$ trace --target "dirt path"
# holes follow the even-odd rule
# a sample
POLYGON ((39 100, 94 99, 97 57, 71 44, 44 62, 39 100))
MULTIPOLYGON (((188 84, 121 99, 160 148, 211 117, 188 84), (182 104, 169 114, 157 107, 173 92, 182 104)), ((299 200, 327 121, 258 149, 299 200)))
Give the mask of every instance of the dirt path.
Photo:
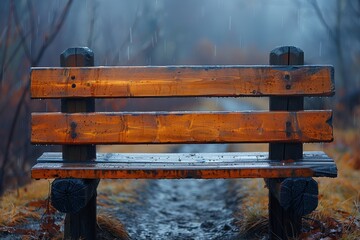
MULTIPOLYGON (((188 240, 193 239, 226 239, 228 240, 235 239, 238 235, 237 229, 234 223, 233 211, 235 206, 235 194, 231 194, 227 189, 231 181, 225 180, 203 180, 185 179, 183 180, 157 180, 149 181, 148 187, 141 195, 142 199, 135 205, 126 207, 134 208, 133 216, 127 216, 128 212, 119 213, 119 217, 126 227, 132 239, 162 239, 177 240, 184 239, 188 240)), ((183 149, 178 149, 178 152, 194 152, 200 148, 202 151, 211 152, 214 150, 214 145, 192 145, 191 147, 187 146, 183 149)), ((226 151, 226 145, 215 145, 219 151, 226 151)))

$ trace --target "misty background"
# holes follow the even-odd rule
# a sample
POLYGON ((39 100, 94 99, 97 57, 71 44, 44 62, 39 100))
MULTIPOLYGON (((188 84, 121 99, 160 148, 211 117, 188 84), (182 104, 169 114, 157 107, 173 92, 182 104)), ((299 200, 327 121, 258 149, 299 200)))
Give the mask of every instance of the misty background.
MULTIPOLYGON (((39 66, 51 67, 60 65, 59 55, 69 47, 86 46, 92 49, 95 55, 95 65, 167 65, 190 64, 267 64, 270 51, 278 46, 291 45, 301 48, 305 54, 305 64, 330 64, 335 66, 336 97, 326 104, 335 110, 341 118, 335 127, 357 127, 358 105, 360 101, 360 0, 299 0, 295 1, 281 0, 225 0, 179 0, 175 1, 155 0, 133 0, 115 1, 85 0, 81 1, 65 0, 42 1, 28 0, 0 0, 0 139, 0 193, 8 186, 16 187, 28 182, 30 168, 43 149, 30 145, 30 111, 58 110, 59 100, 31 101, 29 93, 29 77, 30 67, 39 66)), ((111 109, 129 109, 137 107, 154 109, 154 105, 172 108, 185 103, 177 99, 165 103, 158 99, 149 101, 140 99, 133 102, 123 101, 110 104, 111 109)), ((105 102, 100 102, 100 106, 110 106, 105 102)))

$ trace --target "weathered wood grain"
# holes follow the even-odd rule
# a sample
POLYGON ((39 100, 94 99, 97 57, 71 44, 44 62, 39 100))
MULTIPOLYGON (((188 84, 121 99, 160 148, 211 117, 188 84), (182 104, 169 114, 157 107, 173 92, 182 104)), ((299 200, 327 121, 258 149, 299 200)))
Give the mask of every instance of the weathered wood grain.
POLYGON ((82 209, 87 206, 90 201, 96 194, 96 190, 98 185, 100 181, 99 179, 86 179, 68 178, 66 179, 55 179, 51 184, 51 203, 54 208, 61 212, 66 213, 78 213, 82 209))
MULTIPOLYGON (((79 179, 73 180, 68 179, 67 181, 55 180, 52 185, 51 198, 52 203, 57 209, 62 211, 66 209, 70 210, 66 215, 64 223, 64 239, 83 239, 92 240, 96 238, 96 196, 97 180, 83 181, 79 179), (75 183, 83 183, 81 187, 75 190, 75 183), (68 209, 69 203, 73 206, 77 206, 77 209, 68 209), (64 186, 68 186, 68 188, 64 190, 64 186)), ((94 54, 89 48, 83 47, 78 48, 70 48, 64 51, 60 56, 60 65, 63 67, 88 67, 94 65, 94 54)), ((92 145, 62 145, 62 152, 64 161, 92 161, 96 156, 96 147, 92 145)), ((71 98, 61 99, 61 111, 65 113, 84 112, 95 112, 95 99, 91 98, 85 99, 71 98)))
MULTIPOLYGON (((287 206, 283 205, 284 201, 279 197, 281 192, 285 192, 281 189, 287 186, 280 184, 285 179, 267 179, 267 185, 269 189, 269 215, 270 239, 286 239, 297 238, 300 233, 302 224, 301 223, 302 220, 301 215, 297 215, 293 208, 287 208, 287 206)), ((304 65, 304 53, 301 49, 291 46, 284 46, 274 49, 270 54, 269 64, 274 65, 304 65)), ((292 159, 297 160, 302 158, 303 152, 303 147, 302 143, 269 143, 269 158, 273 160, 279 160, 292 159)), ((285 96, 273 96, 269 98, 269 107, 270 111, 300 111, 304 109, 304 97, 302 96, 291 97, 285 96)), ((306 194, 299 181, 295 184, 296 179, 293 178, 288 181, 295 183, 287 185, 294 187, 294 192, 302 192, 306 194)), ((293 202, 301 201, 301 193, 300 196, 292 197, 293 202)), ((317 201, 316 204, 309 204, 313 206, 317 205, 317 201)))
POLYGON ((38 144, 129 144, 184 143, 208 143, 237 142, 257 143, 262 142, 327 142, 333 139, 331 122, 332 116, 332 111, 273 112, 258 112, 178 112, 116 113, 75 113, 71 114, 61 113, 32 113, 32 131, 31 142, 38 144))
POLYGON ((31 75, 31 98, 56 98, 89 97, 111 98, 116 97, 168 97, 191 96, 276 96, 280 95, 317 96, 328 96, 334 94, 333 67, 328 66, 250 66, 229 65, 225 66, 162 66, 86 67, 60 68, 32 68, 31 75))
POLYGON ((304 158, 297 161, 290 160, 275 162, 268 159, 268 153, 234 153, 169 153, 147 154, 110 154, 98 154, 96 162, 83 163, 61 162, 61 155, 57 153, 46 153, 40 158, 38 163, 32 169, 32 178, 69 178, 73 177, 80 178, 143 178, 158 179, 163 178, 167 179, 180 178, 267 178, 304 177, 319 176, 336 177, 336 167, 334 161, 322 152, 304 152, 304 158), (328 169, 327 174, 322 171, 318 172, 319 169, 328 169))

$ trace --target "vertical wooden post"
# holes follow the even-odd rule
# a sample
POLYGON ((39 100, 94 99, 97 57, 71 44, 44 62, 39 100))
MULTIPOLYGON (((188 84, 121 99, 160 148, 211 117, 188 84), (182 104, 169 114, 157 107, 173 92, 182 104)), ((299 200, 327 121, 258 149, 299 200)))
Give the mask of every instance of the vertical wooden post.
MULTIPOLYGON (((94 194, 91 198, 87 205, 78 212, 74 213, 66 213, 64 236, 65 239, 85 239, 87 240, 96 239, 96 190, 94 194)), ((62 67, 71 67, 94 66, 94 54, 89 48, 83 47, 81 48, 69 48, 60 55, 60 63, 62 67)), ((96 159, 96 147, 93 145, 64 145, 62 152, 64 161, 91 161, 96 159)), ((95 99, 84 99, 72 98, 70 99, 61 99, 61 111, 66 113, 85 112, 95 112, 95 99)), ((77 76, 69 76, 69 81, 72 81, 72 87, 76 89, 77 81, 77 76)), ((76 127, 76 123, 71 123, 75 129, 76 127)), ((74 132, 74 137, 76 137, 76 132, 74 132)))
MULTIPOLYGON (((269 192, 269 215, 270 235, 270 239, 288 239, 288 237, 296 237, 300 233, 301 227, 301 216, 297 216, 291 209, 285 210, 280 204, 278 200, 270 190, 269 192)), ((270 54, 270 65, 304 65, 304 54, 302 50, 298 48, 290 46, 284 46, 274 49, 270 54)), ((269 156, 270 160, 301 159, 303 154, 303 147, 302 143, 271 143, 269 146, 269 156)), ((304 97, 270 97, 270 111, 298 111, 304 109, 304 97)), ((291 81, 290 76, 285 75, 284 80, 289 82, 285 87, 291 89, 291 81)), ((281 182, 283 179, 270 179, 269 182, 281 182)))

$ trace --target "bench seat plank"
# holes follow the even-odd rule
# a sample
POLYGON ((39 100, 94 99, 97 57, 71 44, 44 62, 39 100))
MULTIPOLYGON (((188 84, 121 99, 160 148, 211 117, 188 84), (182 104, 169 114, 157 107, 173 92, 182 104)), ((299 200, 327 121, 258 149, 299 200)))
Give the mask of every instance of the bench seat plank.
POLYGON ((93 67, 51 68, 31 68, 31 98, 56 98, 89 97, 111 98, 118 97, 154 97, 217 96, 270 96, 287 95, 310 96, 332 96, 335 90, 333 79, 333 66, 327 66, 249 66, 233 65, 221 66, 129 66, 93 67))
POLYGON ((251 111, 247 112, 135 112, 101 113, 76 113, 72 114, 60 113, 32 113, 32 131, 31 142, 38 144, 149 144, 172 143, 223 143, 227 142, 240 143, 289 142, 328 142, 333 140, 332 127, 332 110, 319 110, 317 111, 282 112, 251 111))
POLYGON ((214 178, 275 178, 298 177, 336 177, 337 173, 336 166, 332 159, 322 152, 305 152, 303 159, 295 162, 291 160, 285 161, 270 161, 268 158, 268 153, 244 153, 233 152, 229 153, 159 153, 155 154, 137 153, 103 153, 97 154, 97 160, 91 163, 75 162, 62 162, 61 153, 45 153, 39 158, 38 162, 32 169, 32 178, 38 179, 43 178, 102 178, 125 179, 166 179, 189 178, 201 178, 205 179, 214 178))

